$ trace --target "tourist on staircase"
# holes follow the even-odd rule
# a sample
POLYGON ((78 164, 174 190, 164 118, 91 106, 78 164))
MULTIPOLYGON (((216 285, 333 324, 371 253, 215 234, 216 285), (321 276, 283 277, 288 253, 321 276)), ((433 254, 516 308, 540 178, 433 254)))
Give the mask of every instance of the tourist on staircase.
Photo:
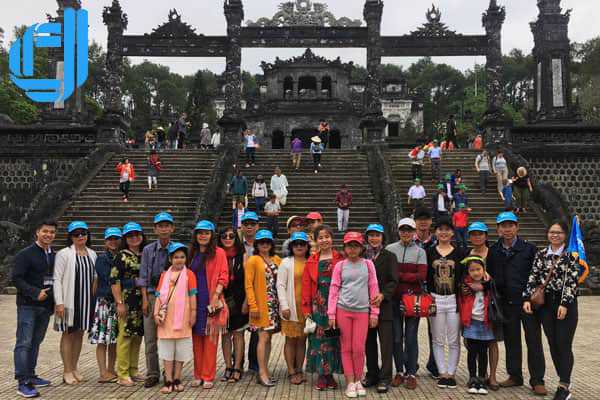
POLYGON ((373 262, 362 257, 364 250, 364 236, 359 232, 348 232, 343 236, 344 252, 347 258, 337 263, 332 272, 327 312, 329 320, 329 328, 333 330, 338 329, 340 333, 341 351, 344 374, 347 383, 346 396, 351 398, 359 396, 366 396, 366 391, 361 382, 362 381, 365 361, 365 347, 369 328, 376 328, 378 323, 379 305, 381 301, 376 271, 373 262))
POLYGON ((504 179, 502 183, 503 184, 501 192, 499 193, 502 200, 504 204, 504 211, 513 211, 513 191, 512 180, 508 179, 504 179))
POLYGON ((264 212, 266 223, 267 230, 269 230, 272 234, 275 241, 278 235, 278 227, 279 225, 278 218, 281 212, 281 207, 276 195, 274 193, 270 195, 270 200, 266 203, 264 208, 264 212))
MULTIPOLYGON (((98 256, 95 265, 96 277, 96 293, 95 291, 96 302, 92 327, 89 337, 90 343, 96 346, 96 358, 98 363, 100 375, 97 383, 114 383, 117 379, 115 368, 116 355, 117 323, 116 306, 111 293, 110 284, 110 274, 113 260, 117 253, 120 246, 122 236, 121 229, 114 227, 106 229, 104 233, 105 247, 105 252, 98 256)), ((134 281, 126 287, 131 288, 134 286, 134 281)))
POLYGON ((245 350, 244 334, 248 326, 248 308, 246 300, 244 270, 244 264, 246 257, 244 246, 237 233, 234 229, 228 227, 221 230, 219 234, 219 245, 226 252, 229 268, 229 283, 224 292, 224 296, 229 312, 228 332, 222 335, 222 348, 225 365, 225 372, 221 380, 223 382, 234 383, 240 381, 243 376, 243 362, 245 350))
POLYGON ((365 231, 367 242, 365 257, 373 262, 376 270, 380 294, 378 301, 380 309, 377 328, 369 328, 366 345, 367 372, 362 384, 365 388, 377 385, 377 393, 387 393, 392 380, 394 348, 393 322, 394 318, 394 296, 398 283, 396 268, 396 256, 385 248, 385 237, 383 225, 378 224, 370 224, 365 231), (378 358, 379 351, 381 353, 382 363, 380 369, 378 358), (379 348, 377 342, 379 336, 379 348))
POLYGON ((217 150, 221 143, 221 132, 218 130, 216 130, 212 135, 210 144, 212 149, 217 150))
POLYGON ((422 179, 423 175, 422 172, 423 161, 425 156, 425 153, 421 147, 422 146, 417 146, 409 152, 409 158, 411 161, 411 171, 413 180, 418 179, 416 178, 422 179))
POLYGON ((213 389, 216 374, 217 350, 220 335, 226 332, 229 314, 227 305, 224 300, 223 292, 229 283, 229 268, 226 254, 224 250, 217 246, 216 230, 213 223, 203 219, 197 223, 194 229, 190 251, 191 270, 195 275, 198 289, 196 310, 197 314, 193 329, 194 379, 191 387, 197 387, 201 386, 205 389, 213 389))
POLYGON ((95 265, 97 258, 96 252, 91 249, 91 239, 87 224, 82 221, 73 221, 68 226, 67 247, 57 253, 54 266, 53 287, 55 306, 54 330, 62 333, 60 344, 60 353, 64 368, 63 377, 64 382, 70 385, 77 384, 85 380, 78 368, 78 364, 82 346, 84 332, 90 332, 93 319, 93 315, 95 304, 92 300, 94 296, 92 289, 93 283, 96 278, 95 265))
POLYGON ((540 395, 547 395, 544 383, 545 365, 541 334, 541 318, 539 314, 526 314, 523 310, 523 296, 530 275, 537 250, 536 246, 518 237, 519 225, 517 216, 511 212, 504 212, 499 214, 496 220, 500 239, 490 249, 487 261, 488 272, 496 282, 499 293, 503 301, 502 306, 506 320, 503 325, 505 347, 506 351, 506 368, 509 378, 500 384, 501 387, 523 386, 522 358, 521 325, 524 329, 527 348, 528 366, 530 378, 529 382, 535 394, 540 395))
POLYGON ((55 253, 51 247, 56 236, 57 222, 48 220, 40 222, 35 230, 35 242, 17 253, 15 257, 15 264, 11 274, 11 280, 17 290, 16 300, 17 306, 16 323, 17 327, 14 351, 14 370, 15 378, 18 382, 17 393, 21 396, 27 398, 40 396, 36 387, 50 386, 51 382, 36 375, 36 368, 39 352, 39 348, 44 339, 51 315, 54 311, 53 280, 53 274, 55 259, 55 253))
POLYGON ((479 174, 480 191, 485 195, 487 190, 488 181, 490 173, 491 167, 491 162, 489 156, 488 150, 484 150, 479 154, 478 154, 475 160, 475 168, 479 174))
MULTIPOLYGON (((296 232, 304 232, 306 228, 306 220, 304 217, 296 216, 291 216, 286 223, 287 230, 290 237, 283 242, 282 247, 282 257, 288 257, 292 255, 290 251, 289 244, 290 244, 291 236, 296 232)), ((310 236, 309 238, 309 246, 310 244, 310 236)))
POLYGON ((123 237, 120 249, 113 261, 110 278, 111 288, 113 296, 117 305, 118 327, 116 363, 117 367, 118 384, 127 387, 134 386, 136 382, 144 381, 143 376, 139 375, 138 363, 141 344, 144 333, 144 324, 142 306, 142 292, 137 283, 139 281, 142 252, 146 244, 146 239, 140 224, 133 222, 129 222, 123 226, 123 237), (136 286, 127 289, 123 284, 131 280, 136 280, 136 286))
POLYGON ((348 189, 346 184, 342 184, 339 191, 336 195, 337 215, 338 231, 343 232, 347 231, 349 222, 350 208, 352 204, 352 194, 348 189))
POLYGON ((130 186, 135 179, 135 172, 134 167, 127 157, 120 162, 116 165, 116 170, 119 174, 119 188, 123 195, 123 201, 128 202, 130 186))
POLYGON ((200 149, 203 150, 207 150, 210 148, 212 136, 211 138, 211 132, 207 123, 203 123, 202 128, 200 132, 200 149))
POLYGON ((147 130, 144 136, 145 140, 145 147, 146 151, 149 151, 156 150, 156 136, 154 131, 152 130, 147 130))
POLYGON ((427 276, 427 259, 425 250, 420 247, 415 243, 416 223, 412 218, 403 218, 399 223, 398 229, 400 240, 390 245, 385 249, 394 254, 395 271, 397 276, 398 284, 394 293, 393 310, 393 334, 394 338, 393 353, 397 373, 391 384, 396 387, 404 384, 407 389, 412 390, 416 389, 417 385, 416 375, 419 350, 418 349, 418 328, 420 320, 420 315, 409 316, 402 312, 403 302, 403 295, 422 295, 427 276))
POLYGON ((176 138, 177 137, 176 141, 177 149, 186 149, 186 141, 188 133, 189 124, 187 121, 187 113, 183 113, 176 123, 177 128, 176 132, 177 132, 176 138))
POLYGON ((442 150, 439 146, 439 142, 435 139, 433 142, 433 147, 429 147, 428 154, 430 158, 432 171, 431 173, 433 182, 438 182, 440 179, 440 172, 441 164, 442 150))
POLYGON ((446 192, 446 190, 443 184, 438 184, 436 193, 432 195, 432 199, 431 206, 433 211, 434 217, 436 221, 444 217, 448 217, 451 207, 451 201, 446 192))
POLYGON ((456 191, 454 194, 453 198, 453 202, 454 208, 457 208, 459 204, 463 204, 468 207, 469 203, 467 193, 468 189, 466 185, 462 183, 456 186, 456 191))
POLYGON ((315 239, 318 244, 318 251, 312 254, 306 263, 302 280, 302 311, 315 325, 309 334, 307 356, 306 371, 312 373, 318 373, 318 378, 314 389, 318 390, 337 389, 338 386, 332 374, 342 372, 339 337, 338 332, 329 329, 329 322, 327 313, 328 301, 333 269, 336 264, 344 259, 333 247, 333 232, 331 228, 325 225, 321 225, 314 232, 315 239))
POLYGON ((435 232, 438 242, 437 246, 430 248, 427 253, 428 265, 427 288, 435 300, 437 311, 435 316, 430 317, 433 340, 433 350, 440 377, 437 384, 439 388, 457 388, 455 373, 460 359, 460 320, 458 312, 457 296, 459 291, 459 286, 462 281, 463 274, 461 262, 464 257, 464 251, 452 244, 454 233, 454 228, 450 219, 443 218, 436 222, 436 228, 435 232), (446 362, 445 351, 446 343, 448 347, 448 358, 446 362))
POLYGON ((146 364, 146 377, 144 385, 147 389, 159 384, 160 370, 157 342, 157 329, 153 312, 156 300, 156 290, 160 277, 166 266, 168 261, 168 249, 171 242, 171 238, 175 230, 175 224, 172 215, 166 212, 161 212, 156 214, 153 220, 154 226, 154 232, 158 239, 144 248, 142 252, 140 271, 140 276, 142 299, 142 310, 144 318, 144 337, 146 364))
POLYGON ((267 201, 268 195, 268 191, 263 175, 258 175, 255 180, 253 184, 251 194, 255 201, 256 212, 259 214, 263 211, 264 205, 267 201))
POLYGON ((275 194, 278 202, 283 208, 287 202, 288 188, 289 184, 286 176, 284 175, 279 167, 276 167, 273 176, 271 177, 270 186, 271 191, 275 194))
POLYGON ((282 334, 285 338, 284 354, 290 383, 298 385, 305 381, 303 370, 306 350, 306 336, 304 332, 305 316, 302 311, 302 278, 306 262, 310 254, 310 249, 307 235, 303 232, 295 232, 290 236, 288 252, 290 256, 283 259, 277 273, 277 292, 280 306, 281 324, 282 334))
POLYGON ((457 126, 454 115, 451 114, 446 124, 446 139, 449 151, 450 150, 459 148, 457 140, 457 126), (452 143, 453 147, 451 149, 450 146, 452 143))
POLYGON ((164 129, 161 125, 160 127, 156 128, 156 150, 160 152, 165 146, 166 138, 166 134, 164 129))
POLYGON ((169 143, 169 148, 175 151, 178 147, 178 134, 177 121, 174 121, 169 128, 167 135, 169 143))
POLYGON ((252 130, 248 129, 244 132, 244 144, 246 155, 246 168, 250 167, 255 165, 256 159, 256 150, 260 147, 257 138, 255 134, 252 130))
POLYGON ((414 184, 409 188, 408 195, 408 204, 411 205, 412 203, 412 210, 423 206, 424 200, 427 197, 425 187, 421 183, 421 179, 418 178, 414 180, 414 184))
POLYGON ((161 274, 156 290, 156 301, 152 313, 157 327, 158 347, 158 353, 164 364, 164 384, 160 391, 163 395, 175 392, 184 392, 184 387, 181 381, 183 365, 193 358, 192 328, 196 320, 197 308, 197 283, 195 274, 187 268, 188 260, 188 249, 182 243, 171 243, 168 248, 170 267, 161 274))
POLYGON ((243 175, 241 169, 237 168, 235 174, 231 179, 228 185, 228 191, 232 196, 232 209, 235 209, 238 201, 243 201, 246 208, 247 206, 247 200, 248 186, 247 179, 243 175))
POLYGON ((519 213, 527 211, 529 197, 531 192, 533 191, 531 180, 529 176, 525 167, 519 167, 516 172, 516 176, 512 178, 513 186, 513 190, 515 195, 516 205, 516 212, 519 213))
POLYGON ((314 173, 317 174, 321 165, 321 160, 322 154, 324 150, 324 146, 320 137, 315 136, 311 138, 310 154, 311 153, 313 160, 313 165, 314 173))
POLYGON ((559 384, 553 400, 566 400, 570 399, 571 376, 574 363, 573 342, 578 320, 577 290, 579 283, 579 270, 580 266, 577 259, 567 250, 568 226, 563 222, 555 222, 547 230, 549 246, 537 252, 523 297, 523 309, 528 315, 536 314, 540 316, 545 334, 548 341, 553 362, 559 378, 559 384), (535 308, 532 299, 535 290, 543 285, 545 294, 545 303, 535 308))
POLYGON ((242 224, 241 225, 241 220, 243 216, 246 212, 247 211, 244 207, 244 203, 242 200, 238 200, 236 204, 236 206, 232 211, 232 228, 237 231, 241 228, 242 224))
POLYGON ((271 350, 271 339, 273 334, 279 332, 280 328, 279 301, 278 301, 276 280, 278 271, 278 267, 281 263, 281 259, 275 254, 275 245, 273 236, 271 232, 265 229, 257 231, 254 243, 254 255, 248 258, 245 267, 245 283, 246 295, 249 311, 249 325, 256 330, 258 334, 257 354, 259 369, 256 379, 258 384, 267 387, 271 387, 275 385, 268 367, 271 350))
POLYGON ((496 155, 492 161, 492 172, 496 175, 498 192, 502 192, 503 185, 505 179, 508 179, 508 162, 504 157, 503 150, 498 150, 496 155))
POLYGON ((456 169, 455 173, 451 175, 450 180, 452 191, 453 196, 458 190, 459 185, 463 184, 463 179, 462 170, 460 169, 456 169))
POLYGON ((301 158, 303 149, 303 145, 301 140, 298 136, 291 141, 291 147, 292 165, 293 167, 297 172, 300 168, 301 158))
POLYGON ((467 240, 468 223, 469 215, 473 209, 466 207, 465 203, 459 203, 456 210, 452 216, 452 221, 454 226, 456 237, 455 239, 457 244, 464 250, 466 250, 468 245, 467 240))
POLYGON ((320 138, 323 145, 324 150, 327 146, 329 139, 330 130, 330 126, 328 122, 324 120, 320 120, 319 129, 319 138, 320 138))
POLYGON ((161 170, 162 166, 159 156, 156 150, 152 150, 148 159, 147 165, 148 173, 148 191, 157 190, 158 181, 158 177, 161 170))

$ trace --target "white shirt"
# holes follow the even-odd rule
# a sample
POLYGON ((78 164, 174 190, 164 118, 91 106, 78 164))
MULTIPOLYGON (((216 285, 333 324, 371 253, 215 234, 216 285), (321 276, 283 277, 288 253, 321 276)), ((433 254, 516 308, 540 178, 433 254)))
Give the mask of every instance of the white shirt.
POLYGON ((278 196, 287 195, 288 191, 287 190, 287 186, 289 186, 286 176, 282 174, 281 176, 273 175, 271 178, 270 185, 271 191, 278 195, 278 196))
POLYGON ((281 208, 279 202, 272 202, 270 201, 265 204, 264 209, 265 212, 277 212, 281 211, 281 208))
POLYGON ((445 203, 444 196, 438 194, 438 211, 447 211, 445 207, 445 203))
POLYGON ((408 195, 410 199, 422 199, 426 197, 426 194, 425 189, 422 185, 416 186, 418 185, 412 185, 408 192, 408 195))
POLYGON ((252 196, 256 198, 257 197, 267 197, 267 188, 265 183, 263 181, 262 183, 254 182, 252 192, 252 196))
POLYGON ((434 159, 435 158, 441 158, 441 154, 442 152, 441 147, 434 147, 429 150, 429 154, 430 158, 434 159))
POLYGON ((483 291, 479 291, 475 293, 475 299, 472 310, 472 319, 474 319, 480 321, 484 321, 484 295, 483 291))

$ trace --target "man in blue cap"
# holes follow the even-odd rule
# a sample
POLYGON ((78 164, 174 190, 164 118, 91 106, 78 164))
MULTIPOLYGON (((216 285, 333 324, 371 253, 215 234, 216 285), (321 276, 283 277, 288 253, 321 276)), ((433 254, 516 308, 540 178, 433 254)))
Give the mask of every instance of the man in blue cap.
POLYGON ((158 238, 158 240, 150 244, 143 249, 140 270, 140 281, 142 296, 142 311, 144 315, 144 335, 146 366, 146 377, 144 385, 147 388, 153 387, 159 383, 160 371, 157 343, 157 332, 156 325, 153 315, 154 306, 156 298, 155 291, 159 281, 161 273, 163 272, 168 259, 168 247, 171 242, 171 238, 175 230, 174 220, 170 213, 164 212, 160 212, 154 218, 154 231, 158 238))
POLYGON ((541 396, 547 394, 544 383, 545 365, 541 332, 541 321, 536 314, 528 315, 522 311, 522 294, 527 284, 537 250, 536 246, 524 240, 518 236, 519 225, 517 216, 511 212, 503 212, 498 215, 496 220, 498 233, 500 238, 489 250, 487 261, 487 271, 494 279, 503 302, 502 306, 506 320, 503 325, 506 354, 506 367, 509 378, 500 383, 501 387, 523 386, 521 327, 523 325, 527 347, 530 384, 534 393, 541 396))
POLYGON ((57 223, 53 221, 43 221, 37 226, 35 234, 35 242, 17 253, 11 276, 11 280, 17 289, 16 301, 17 305, 17 323, 16 342, 14 350, 14 360, 15 378, 18 382, 17 393, 23 397, 38 397, 39 393, 36 388, 51 385, 50 381, 38 377, 35 373, 39 349, 46 333, 50 317, 53 313, 54 305, 52 290, 55 253, 51 247, 56 235, 57 223))

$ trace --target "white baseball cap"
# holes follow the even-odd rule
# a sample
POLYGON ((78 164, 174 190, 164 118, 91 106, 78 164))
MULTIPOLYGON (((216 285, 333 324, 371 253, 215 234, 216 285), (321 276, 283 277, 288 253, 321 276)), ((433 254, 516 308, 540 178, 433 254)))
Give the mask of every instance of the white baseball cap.
POLYGON ((398 228, 399 229, 404 226, 408 226, 413 229, 416 229, 416 224, 413 218, 404 218, 399 221, 398 228))

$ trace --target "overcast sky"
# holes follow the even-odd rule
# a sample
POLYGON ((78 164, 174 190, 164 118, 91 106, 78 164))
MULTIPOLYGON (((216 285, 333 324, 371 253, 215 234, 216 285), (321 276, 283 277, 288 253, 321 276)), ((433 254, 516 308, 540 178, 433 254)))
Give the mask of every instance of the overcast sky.
MULTIPOLYGON (((208 35, 226 35, 226 23, 223 13, 223 0, 121 0, 121 5, 129 17, 129 25, 126 34, 138 34, 149 33, 154 28, 168 20, 169 9, 176 8, 187 23, 196 28, 196 32, 208 35)), ((503 31, 503 50, 506 54, 513 48, 519 48, 528 53, 534 45, 529 25, 537 16, 537 0, 497 0, 508 9, 503 31)), ((385 4, 382 25, 382 35, 400 35, 408 33, 424 23, 426 11, 431 1, 399 0, 384 0, 385 4)), ((0 0, 3 4, 0 16, 0 25, 5 31, 5 45, 12 40, 13 26, 45 21, 46 13, 55 14, 57 6, 56 0, 0 0)), ((443 21, 453 30, 465 34, 485 34, 481 24, 481 15, 488 5, 490 0, 434 0, 435 4, 441 8, 443 21)), ((600 35, 600 0, 562 0, 563 9, 573 8, 570 26, 570 40, 581 42, 600 35)), ((199 69, 209 69, 220 74, 224 69, 224 58, 152 58, 153 62, 169 66, 172 71, 183 74, 192 74, 199 69)), ((243 49, 242 68, 255 73, 260 73, 260 61, 272 61, 275 57, 286 58, 302 54, 304 49, 243 49)), ((102 8, 111 4, 112 0, 84 1, 83 5, 90 13, 90 38, 106 46, 107 31, 102 21, 102 8)), ((337 18, 344 16, 361 20, 364 0, 321 0, 337 18)), ((244 0, 245 20, 256 20, 261 17, 272 17, 282 0, 244 0)), ((345 62, 352 61, 360 65, 365 65, 366 49, 317 49, 314 53, 333 58, 340 56, 345 62)), ((471 68, 475 62, 484 63, 485 57, 435 57, 436 62, 445 62, 463 70, 471 68)), ((416 60, 412 58, 384 58, 383 62, 407 66, 416 60)), ((134 63, 142 62, 143 58, 133 58, 134 63)))

